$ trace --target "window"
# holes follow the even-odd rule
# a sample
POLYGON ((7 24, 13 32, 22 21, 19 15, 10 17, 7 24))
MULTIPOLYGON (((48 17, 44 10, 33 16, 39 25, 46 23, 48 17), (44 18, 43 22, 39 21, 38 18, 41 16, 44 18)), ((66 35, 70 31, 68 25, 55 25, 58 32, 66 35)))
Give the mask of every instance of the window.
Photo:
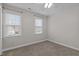
POLYGON ((39 34, 43 33, 43 20, 40 18, 36 18, 35 21, 35 34, 39 34))
POLYGON ((21 16, 9 13, 6 13, 4 14, 5 18, 5 36, 14 36, 22 34, 21 33, 21 16))

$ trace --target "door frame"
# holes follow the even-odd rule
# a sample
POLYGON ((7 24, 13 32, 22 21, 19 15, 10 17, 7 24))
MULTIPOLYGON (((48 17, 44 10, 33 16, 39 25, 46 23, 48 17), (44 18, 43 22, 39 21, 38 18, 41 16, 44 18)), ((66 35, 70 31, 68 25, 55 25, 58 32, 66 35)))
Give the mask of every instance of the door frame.
POLYGON ((0 16, 1 20, 0 18, 0 25, 1 23, 0 28, 1 26, 0 32, 1 30, 0 37, 0 55, 2 55, 2 3, 0 3, 0 13, 1 11, 0 16))

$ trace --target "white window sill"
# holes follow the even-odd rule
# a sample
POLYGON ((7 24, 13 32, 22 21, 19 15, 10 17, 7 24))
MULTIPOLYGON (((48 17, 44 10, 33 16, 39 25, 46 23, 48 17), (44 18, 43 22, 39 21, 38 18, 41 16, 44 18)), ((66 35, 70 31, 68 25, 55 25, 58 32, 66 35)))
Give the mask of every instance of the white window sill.
POLYGON ((4 36, 4 38, 12 37, 21 36, 21 34, 14 34, 16 35, 12 35, 4 36))
POLYGON ((38 34, 44 34, 42 32, 38 32, 34 34, 40 35, 38 34))

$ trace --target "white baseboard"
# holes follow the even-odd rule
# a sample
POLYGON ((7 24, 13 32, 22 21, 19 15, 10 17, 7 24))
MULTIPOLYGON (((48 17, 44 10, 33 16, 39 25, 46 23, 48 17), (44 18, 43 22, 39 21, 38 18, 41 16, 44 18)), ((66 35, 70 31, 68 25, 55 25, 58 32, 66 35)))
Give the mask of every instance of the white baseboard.
POLYGON ((18 46, 12 47, 5 49, 2 50, 2 52, 14 49, 19 48, 21 47, 30 45, 34 44, 45 41, 47 40, 41 40, 39 41, 32 42, 25 44, 23 44, 18 46))
POLYGON ((66 44, 62 43, 52 40, 48 40, 48 41, 53 42, 60 45, 73 49, 79 51, 79 48, 74 47, 66 44))
MULTIPOLYGON (((31 45, 34 44, 45 41, 48 41, 53 42, 60 45, 68 47, 73 49, 79 51, 79 48, 76 48, 72 46, 62 43, 56 41, 45 39, 47 40, 43 40, 32 42, 25 44, 24 44, 17 46, 5 49, 2 50, 2 52, 5 51, 6 51, 18 48, 25 46, 31 45)), ((0 51, 0 53, 1 55, 2 53, 0 51)))

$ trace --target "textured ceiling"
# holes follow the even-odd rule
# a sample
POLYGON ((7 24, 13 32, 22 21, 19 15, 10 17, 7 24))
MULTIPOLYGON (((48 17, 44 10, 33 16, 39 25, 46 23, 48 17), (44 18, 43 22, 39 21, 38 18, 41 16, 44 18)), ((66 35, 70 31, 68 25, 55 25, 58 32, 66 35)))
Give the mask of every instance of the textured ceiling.
POLYGON ((78 3, 53 3, 52 7, 51 8, 44 8, 44 3, 8 3, 9 5, 15 6, 23 9, 29 10, 33 12, 39 13, 44 15, 47 15, 47 16, 51 15, 59 10, 61 10, 61 9, 68 9, 68 8, 79 8, 79 4, 78 3), (29 8, 29 9, 28 8, 29 8), (31 9, 30 9, 31 8, 31 9))

